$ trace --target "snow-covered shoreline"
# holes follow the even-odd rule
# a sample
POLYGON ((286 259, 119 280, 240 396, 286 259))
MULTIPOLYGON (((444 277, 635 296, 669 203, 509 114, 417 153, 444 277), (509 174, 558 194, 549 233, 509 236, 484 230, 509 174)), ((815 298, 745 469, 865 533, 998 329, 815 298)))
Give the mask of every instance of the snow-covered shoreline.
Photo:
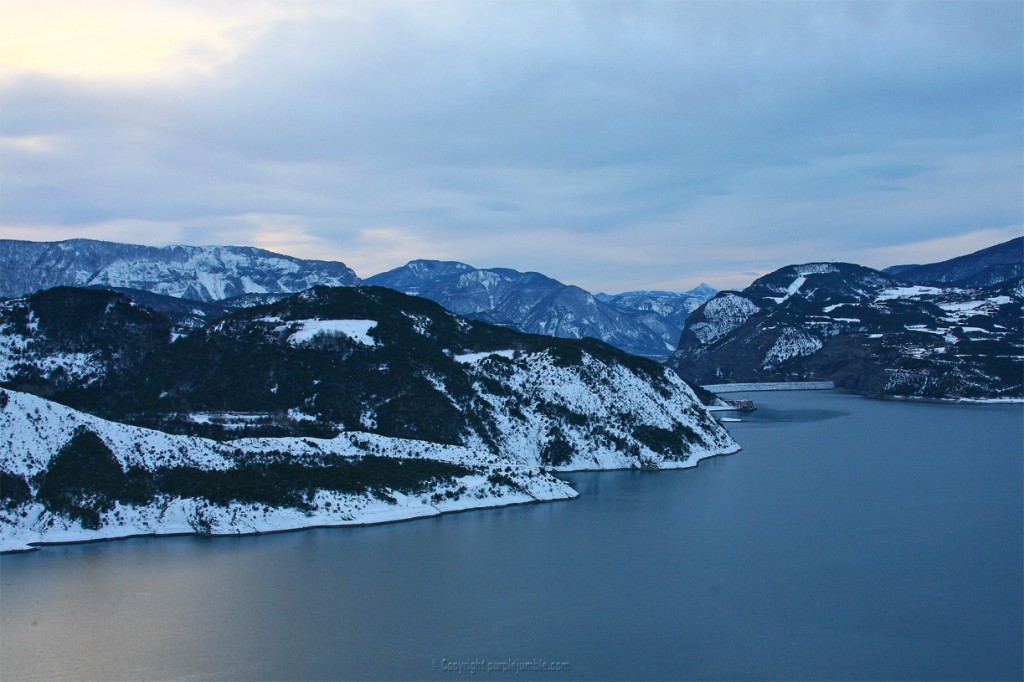
MULTIPOLYGON (((356 493, 320 488, 299 506, 276 506, 254 502, 223 502, 219 505, 200 497, 175 497, 165 492, 133 505, 118 498, 98 512, 93 528, 83 527, 82 521, 49 510, 37 499, 9 502, 7 507, 0 506, 0 553, 34 550, 45 545, 104 541, 131 537, 181 535, 231 536, 395 522, 455 512, 576 498, 578 494, 568 482, 554 475, 559 472, 690 468, 709 457, 737 452, 741 447, 724 431, 701 423, 691 401, 672 408, 706 435, 683 452, 663 452, 644 447, 629 455, 608 444, 596 445, 584 438, 573 438, 574 455, 560 466, 544 466, 538 452, 538 440, 525 425, 504 430, 505 441, 500 452, 489 450, 481 444, 451 445, 358 432, 343 432, 333 438, 245 438, 225 442, 173 434, 112 422, 36 396, 4 389, 0 421, 0 463, 5 474, 31 481, 49 469, 51 458, 82 429, 95 433, 121 468, 189 467, 203 471, 228 471, 238 466, 238 458, 243 451, 251 461, 275 461, 286 451, 289 463, 314 467, 327 462, 358 461, 364 457, 384 457, 407 461, 433 461, 462 467, 462 474, 428 480, 415 493, 377 487, 356 493)), ((575 391, 570 397, 578 400, 587 395, 575 391)), ((560 432, 570 438, 573 432, 567 427, 560 432)))
MULTIPOLYGON (((164 537, 190 535, 217 537, 257 535, 324 528, 374 525, 435 517, 445 514, 534 503, 573 500, 579 495, 566 481, 552 477, 536 477, 535 485, 519 490, 506 488, 498 494, 475 496, 472 488, 459 498, 435 502, 430 500, 432 490, 415 496, 391 493, 396 502, 385 501, 370 495, 349 495, 320 491, 315 501, 317 510, 309 512, 294 508, 234 503, 224 508, 199 499, 179 499, 138 507, 119 504, 103 515, 104 519, 118 522, 92 530, 47 512, 39 503, 23 505, 24 523, 14 526, 0 527, 0 554, 33 551, 49 545, 77 544, 145 537, 164 537)), ((454 482, 465 484, 468 476, 454 482)))
MULTIPOLYGON (((820 382, 775 382, 705 385, 701 387, 716 394, 729 393, 741 393, 771 391, 824 390, 838 390, 830 380, 820 382)), ((891 400, 945 404, 1024 404, 1024 396, 1010 396, 987 398, 968 398, 964 397, 948 398, 942 398, 906 395, 867 395, 857 393, 863 397, 884 400, 891 400)), ((704 406, 709 412, 724 411, 732 411, 737 408, 716 405, 704 406)))
MULTIPOLYGON (((313 514, 292 508, 264 508, 260 505, 236 504, 220 507, 198 499, 175 500, 164 507, 155 504, 139 508, 119 504, 103 518, 123 519, 122 523, 89 530, 46 512, 41 504, 24 505, 28 517, 34 517, 35 522, 16 525, 0 524, 0 554, 33 552, 49 546, 129 540, 135 538, 199 535, 210 537, 232 537, 262 535, 318 529, 354 527, 404 522, 456 513, 523 505, 575 500, 580 496, 568 481, 549 474, 530 477, 535 483, 518 491, 508 488, 502 494, 474 497, 470 488, 464 496, 439 502, 430 501, 431 491, 411 496, 392 492, 396 502, 383 501, 371 495, 346 495, 320 491, 315 502, 318 508, 313 514), (210 525, 208 530, 201 531, 195 526, 201 518, 210 525), (42 532, 34 529, 49 523, 51 519, 58 525, 42 532)), ((741 449, 738 445, 728 451, 695 455, 683 461, 665 462, 653 471, 681 470, 697 467, 702 460, 738 453, 741 449)), ((627 468, 608 469, 575 468, 560 470, 556 473, 590 473, 631 470, 627 468)), ((453 484, 465 483, 467 478, 480 485, 480 477, 464 477, 453 484)))
POLYGON ((955 405, 1018 404, 1024 404, 1024 396, 1013 396, 989 398, 967 398, 963 397, 951 398, 942 398, 918 396, 888 395, 870 395, 865 397, 882 400, 887 400, 943 404, 955 405))

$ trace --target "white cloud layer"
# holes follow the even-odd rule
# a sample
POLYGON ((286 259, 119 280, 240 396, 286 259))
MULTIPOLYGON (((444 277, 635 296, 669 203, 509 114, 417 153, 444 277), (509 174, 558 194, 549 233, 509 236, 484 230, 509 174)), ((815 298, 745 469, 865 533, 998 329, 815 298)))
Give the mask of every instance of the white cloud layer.
POLYGON ((1021 102, 1024 97, 1023 5, 1018 2, 805 3, 801 2, 249 2, 15 0, 0 10, 0 94, 0 237, 47 239, 86 237, 155 244, 176 242, 252 244, 296 255, 341 259, 364 277, 422 256, 536 271, 597 291, 690 287, 703 280, 719 287, 743 286, 755 276, 792 262, 843 259, 874 266, 951 257, 1020 234, 1024 223, 1021 102))

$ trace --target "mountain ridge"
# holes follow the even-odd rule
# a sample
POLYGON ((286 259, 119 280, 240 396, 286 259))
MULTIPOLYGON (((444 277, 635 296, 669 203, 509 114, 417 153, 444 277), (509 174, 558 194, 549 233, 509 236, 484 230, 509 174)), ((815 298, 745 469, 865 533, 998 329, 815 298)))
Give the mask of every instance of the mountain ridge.
POLYGON ((686 316, 701 301, 696 294, 653 292, 637 292, 615 295, 594 295, 574 285, 567 285, 540 273, 519 271, 508 268, 479 269, 458 261, 433 261, 421 259, 365 279, 366 284, 385 286, 406 293, 431 299, 460 314, 514 327, 523 331, 565 338, 595 337, 633 354, 664 360, 673 348, 686 316))
POLYGON ((189 531, 216 534, 405 518, 453 510, 575 497, 570 487, 547 472, 587 469, 686 468, 705 458, 737 451, 739 446, 707 412, 686 383, 666 367, 592 339, 570 340, 528 334, 462 317, 429 300, 378 287, 316 287, 278 301, 230 312, 211 324, 177 335, 169 318, 112 290, 63 287, 0 303, 0 549, 19 549, 38 543, 189 531))
POLYGON ((958 399, 1024 398, 1024 326, 1021 315, 1024 287, 1020 280, 988 287, 966 288, 913 285, 899 277, 850 263, 811 263, 787 266, 758 279, 744 290, 720 292, 691 315, 676 352, 667 364, 689 380, 705 384, 831 380, 838 387, 874 396, 958 399))
MULTIPOLYGON (((154 247, 80 239, 55 242, 0 241, 0 297, 16 297, 56 286, 84 286, 150 293, 129 295, 171 314, 182 330, 202 325, 225 312, 304 290, 316 285, 355 286, 363 281, 343 263, 294 258, 251 247, 215 246, 180 246, 154 247), (155 294, 205 303, 206 307, 193 308, 154 298, 155 294)), ((432 299, 461 314, 530 332, 565 338, 597 337, 628 352, 664 360, 674 348, 687 315, 715 291, 703 283, 689 292, 630 292, 614 295, 593 295, 579 287, 567 285, 541 273, 502 268, 479 269, 460 262, 419 259, 365 281, 432 299)))
POLYGON ((461 317, 433 302, 381 287, 316 287, 269 304, 237 310, 212 323, 177 336, 169 319, 119 293, 101 289, 56 288, 0 303, 0 422, 7 447, 0 446, 0 548, 20 547, 34 542, 162 532, 236 533, 312 525, 407 517, 452 509, 572 497, 571 489, 544 472, 589 469, 690 467, 706 457, 739 449, 730 436, 707 412, 684 381, 661 364, 628 354, 595 339, 569 340, 530 334, 461 317), (110 472, 104 480, 91 478, 93 470, 110 472), (414 480, 401 472, 422 471, 414 480), (408 470, 402 462, 421 462, 408 470))
POLYGON ((341 286, 358 284, 359 278, 342 262, 300 259, 253 247, 180 245, 157 247, 82 239, 53 242, 36 242, 2 239, 0 243, 0 297, 10 298, 57 286, 99 286, 134 289, 181 298, 209 302, 252 293, 294 293, 318 284, 341 286))
POLYGON ((891 266, 882 270, 887 274, 892 274, 912 283, 924 285, 973 287, 994 285, 1024 277, 1024 237, 1019 237, 971 253, 935 263, 891 266))

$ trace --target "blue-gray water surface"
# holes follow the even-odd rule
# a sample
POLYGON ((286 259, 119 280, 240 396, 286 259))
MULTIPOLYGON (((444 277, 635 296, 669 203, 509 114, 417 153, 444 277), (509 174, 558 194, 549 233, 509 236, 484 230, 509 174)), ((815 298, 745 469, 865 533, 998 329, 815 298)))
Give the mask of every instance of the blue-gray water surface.
POLYGON ((1022 679, 1024 557, 1024 422, 1020 405, 948 405, 875 401, 835 392, 751 393, 761 409, 729 427, 744 449, 685 471, 585 473, 568 476, 582 495, 575 501, 480 511, 397 524, 232 538, 145 538, 85 545, 52 546, 31 554, 0 556, 0 675, 1 679, 546 679, 1022 679))

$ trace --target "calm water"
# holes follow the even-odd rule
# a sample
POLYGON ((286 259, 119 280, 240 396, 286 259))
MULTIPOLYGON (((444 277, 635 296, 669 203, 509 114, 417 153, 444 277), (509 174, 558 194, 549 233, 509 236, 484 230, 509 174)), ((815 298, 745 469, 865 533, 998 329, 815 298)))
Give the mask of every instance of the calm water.
POLYGON ((0 557, 0 678, 122 679, 127 678, 401 678, 474 679, 667 678, 1020 679, 1022 675, 1022 573, 1024 420, 1020 406, 955 406, 873 401, 831 392, 751 393, 761 410, 731 429, 745 450, 684 472, 576 474, 570 478, 583 494, 579 501, 475 512, 378 527, 321 530, 242 538, 163 538, 47 548, 38 553, 0 557), (504 663, 568 667, 568 671, 485 672, 504 663), (470 664, 486 669, 471 676, 470 664))

